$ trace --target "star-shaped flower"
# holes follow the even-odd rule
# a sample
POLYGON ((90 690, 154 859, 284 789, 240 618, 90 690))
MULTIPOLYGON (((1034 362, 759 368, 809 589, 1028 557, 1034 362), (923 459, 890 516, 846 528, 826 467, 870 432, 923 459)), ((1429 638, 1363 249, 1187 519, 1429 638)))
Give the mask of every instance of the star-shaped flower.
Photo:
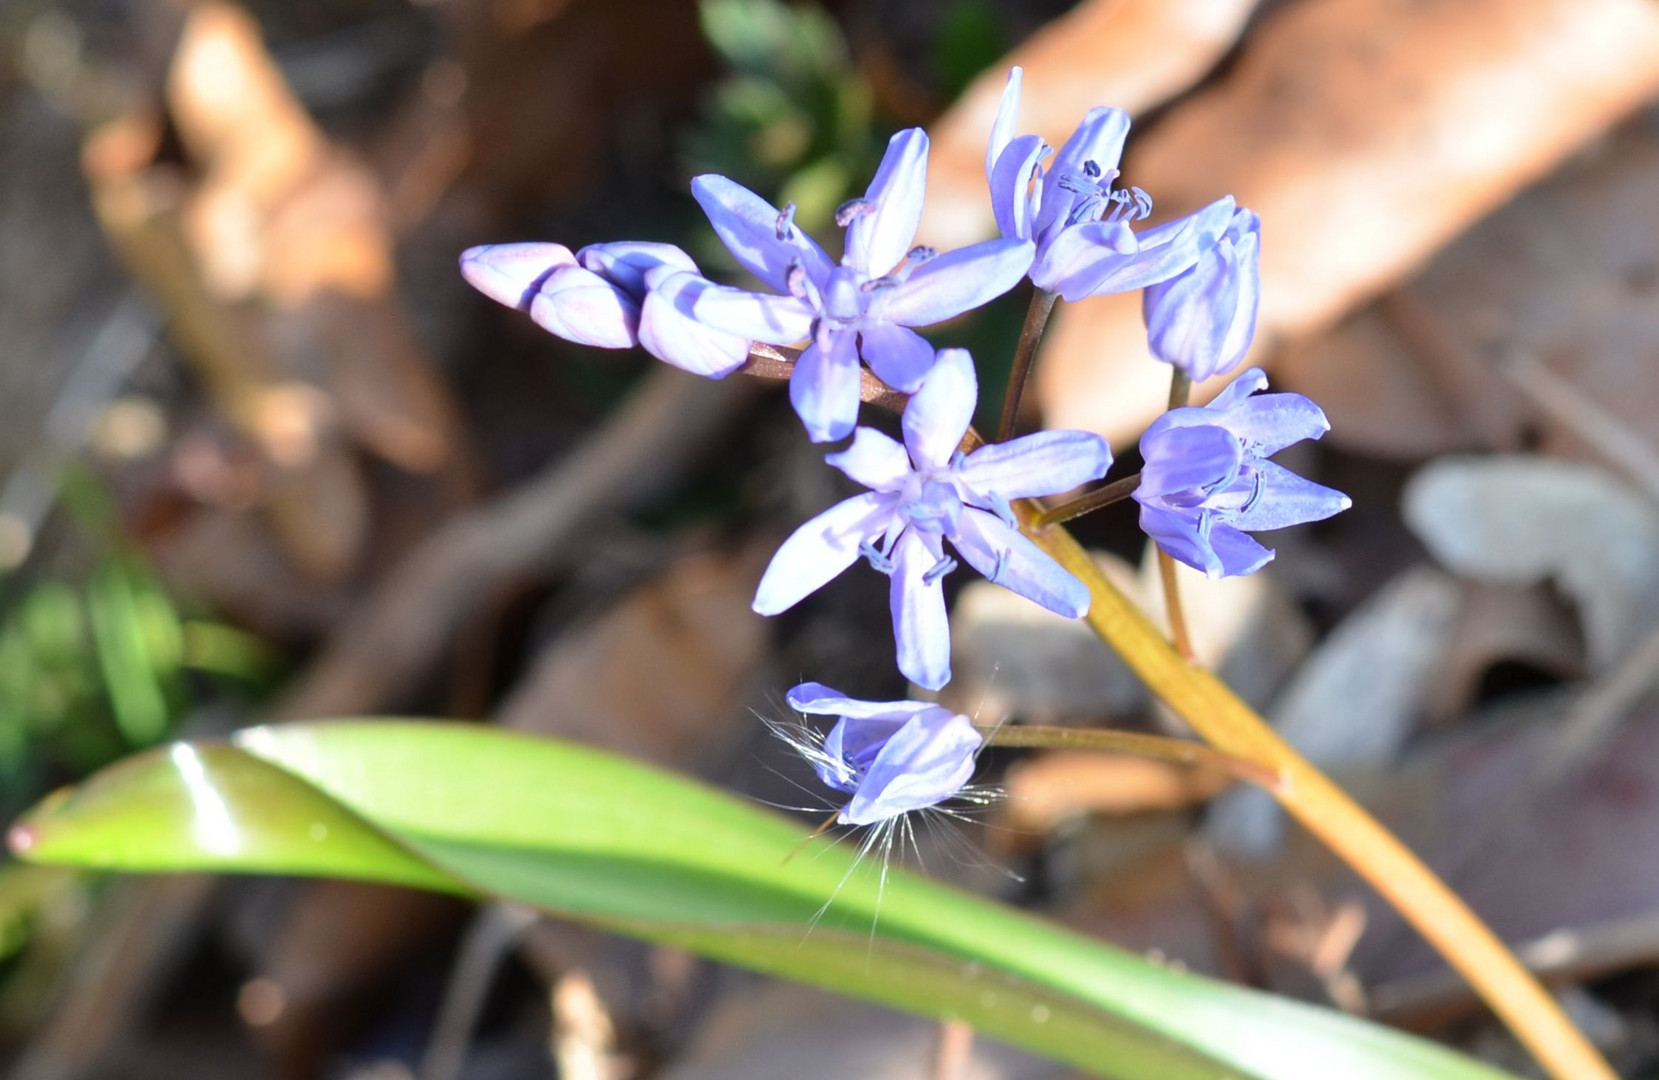
POLYGON ((934 363, 934 348, 911 328, 941 322, 986 303, 1019 283, 1031 262, 1033 246, 1022 239, 994 240, 944 254, 912 245, 922 208, 929 140, 919 128, 896 133, 865 195, 840 207, 836 220, 846 228, 844 256, 838 265, 792 221, 792 208, 781 211, 731 179, 713 174, 696 177, 691 187, 717 234, 739 263, 775 291, 774 295, 727 288, 708 292, 687 309, 705 325, 756 341, 783 345, 811 337, 791 376, 790 398, 814 442, 839 440, 851 432, 858 418, 860 357, 886 382, 902 392, 914 392, 934 363))
POLYGON ((1011 72, 988 144, 985 166, 995 215, 1003 237, 1032 240, 1037 247, 1029 276, 1039 288, 1060 294, 1067 301, 1145 287, 1183 272, 1221 235, 1234 211, 1232 197, 1223 198, 1188 216, 1136 233, 1130 224, 1151 214, 1152 200, 1141 188, 1116 189, 1119 162, 1131 122, 1124 111, 1102 106, 1090 110, 1045 170, 1043 164, 1053 151, 1039 135, 1014 135, 1023 71, 1016 66, 1011 72))
POLYGON ((1297 441, 1320 438, 1330 427, 1322 411, 1308 398, 1291 392, 1253 396, 1268 385, 1261 368, 1248 369, 1205 406, 1172 409, 1149 426, 1139 444, 1145 462, 1134 497, 1140 504, 1140 526, 1168 555, 1215 578, 1254 573, 1275 555, 1245 532, 1271 530, 1328 518, 1352 505, 1347 495, 1307 480, 1266 458, 1297 441))
POLYGON ((957 565, 943 550, 944 540, 982 575, 1058 613, 1078 618, 1088 610, 1089 594, 1085 586, 1018 531, 1009 505, 1014 499, 1060 493, 1105 475, 1112 459, 1108 444, 1096 434, 1070 431, 1043 432, 983 447, 966 456, 957 451, 978 403, 974 364, 965 349, 946 349, 902 413, 903 445, 872 429, 859 428, 850 447, 825 459, 870 491, 837 504, 800 527, 777 551, 757 590, 752 607, 762 615, 781 613, 840 574, 861 556, 891 578, 891 607, 900 671, 924 688, 939 689, 950 679, 949 633, 941 578, 957 565))

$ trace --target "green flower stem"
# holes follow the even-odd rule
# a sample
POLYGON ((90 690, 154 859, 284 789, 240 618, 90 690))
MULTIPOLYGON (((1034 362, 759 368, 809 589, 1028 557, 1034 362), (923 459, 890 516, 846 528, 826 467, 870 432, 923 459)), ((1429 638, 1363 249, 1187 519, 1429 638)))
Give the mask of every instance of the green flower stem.
POLYGON ((1146 757, 1188 766, 1214 769, 1240 780, 1252 783, 1272 791, 1280 786, 1281 777, 1250 760, 1222 753, 1202 743, 1141 733, 1099 728, 1000 724, 975 726, 983 735, 988 746, 1082 750, 1146 757))
POLYGON ((1068 521, 1129 498, 1141 483, 1139 473, 1109 483, 1087 493, 1044 510, 1037 520, 1039 526, 1053 525, 1068 521))
POLYGON ((1006 442, 1014 436, 1023 392, 1034 364, 1036 353, 1051 313, 1058 297, 1056 293, 1040 289, 1035 289, 1020 334, 1013 359, 998 428, 996 442, 1006 442))

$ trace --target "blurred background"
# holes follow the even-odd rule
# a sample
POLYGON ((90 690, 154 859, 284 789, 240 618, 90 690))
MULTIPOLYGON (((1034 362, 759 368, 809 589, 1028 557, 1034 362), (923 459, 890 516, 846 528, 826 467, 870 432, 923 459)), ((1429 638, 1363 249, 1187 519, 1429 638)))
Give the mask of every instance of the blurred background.
MULTIPOLYGON (((923 240, 950 247, 989 235, 983 144, 1010 64, 1027 69, 1021 128, 1060 144, 1088 106, 1113 103, 1137 117, 1123 171, 1170 217, 1229 192, 1263 215, 1264 306, 1254 363, 1327 408, 1334 430, 1289 463, 1356 500, 1341 518, 1272 538, 1280 558, 1255 578, 1185 584, 1199 652, 1310 756, 1354 789, 1545 975, 1626 1077, 1659 1076, 1659 391, 1659 7, 1648 0, 838 0, 260 0, 10 0, 0 7, 0 808, 8 819, 56 787, 172 736, 211 737, 257 721, 390 713, 455 717, 590 741, 795 808, 823 802, 760 722, 803 675, 867 698, 898 697, 880 580, 857 569, 776 621, 749 612, 755 581, 782 535, 845 493, 772 384, 697 381, 643 355, 572 347, 468 289, 455 269, 465 246, 508 240, 660 239, 684 245, 712 277, 739 280, 687 193, 692 174, 720 171, 783 203, 835 253, 834 206, 861 192, 893 129, 925 124, 934 139, 923 240)), ((121 879, 0 864, 0 1062, 18 1080, 104 1078, 446 1080, 794 1077, 1060 1078, 1057 1067, 924 1022, 547 919, 384 887, 271 879, 121 879)), ((925 869, 1172 963, 1370 1016, 1445 1040, 1525 1074, 1521 1053, 1412 933, 1262 798, 1156 762, 1064 753, 991 753, 981 778, 1008 790, 980 828, 922 833, 925 869)), ((1094 637, 964 573, 952 574, 956 707, 982 716, 1180 731, 1094 637)), ((1168 373, 1146 359, 1137 296, 1064 307, 1044 348, 1028 421, 1108 433, 1128 474, 1168 373)), ((1155 613, 1161 601, 1129 503, 1077 523, 1109 572, 1155 613)), ((990 416, 1027 296, 1023 288, 933 336, 975 350, 990 416)))

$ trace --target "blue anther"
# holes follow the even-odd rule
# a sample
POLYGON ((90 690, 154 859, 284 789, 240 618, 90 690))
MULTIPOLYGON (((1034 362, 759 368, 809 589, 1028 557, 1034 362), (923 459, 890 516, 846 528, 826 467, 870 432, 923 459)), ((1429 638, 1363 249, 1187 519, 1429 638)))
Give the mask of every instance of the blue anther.
POLYGON ((793 222, 796 211, 796 206, 795 202, 789 202, 777 215, 775 226, 776 238, 780 241, 789 241, 793 239, 794 229, 793 222))
POLYGON ((954 569, 958 565, 955 559, 949 556, 942 556, 937 562, 924 573, 922 579, 924 584, 931 585, 954 569))
POLYGON ((867 559, 872 568, 884 574, 892 575, 894 568, 894 563, 888 556, 879 551, 869 539, 865 539, 860 545, 859 553, 867 559))
POLYGON ((835 212, 835 221, 838 227, 846 228, 857 218, 874 211, 878 208, 877 204, 862 198, 855 198, 839 205, 835 212))

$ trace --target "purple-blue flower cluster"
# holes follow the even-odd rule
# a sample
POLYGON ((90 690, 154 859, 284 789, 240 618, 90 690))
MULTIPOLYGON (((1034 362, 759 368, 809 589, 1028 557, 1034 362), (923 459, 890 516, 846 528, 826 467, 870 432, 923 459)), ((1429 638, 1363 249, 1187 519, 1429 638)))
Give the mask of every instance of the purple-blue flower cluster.
MULTIPOLYGON (((838 209, 844 247, 837 262, 782 209, 725 176, 696 176, 691 189, 718 238, 761 288, 716 284, 674 245, 640 241, 594 244, 575 252, 554 242, 473 247, 462 255, 462 272, 474 286, 566 340, 607 348, 641 347, 670 365, 718 379, 744 367, 754 343, 803 346, 789 379, 791 402, 812 442, 852 440, 825 460, 865 489, 802 524, 779 548, 758 586, 752 608, 768 616, 787 610, 861 559, 888 578, 898 671, 922 688, 940 689, 951 675, 944 579, 960 558, 986 577, 1059 614, 1079 618, 1089 611, 1089 590, 1020 531, 1014 502, 1058 495, 1104 477, 1113 460, 1107 443, 1091 432, 1047 431, 984 446, 967 440, 979 392, 972 358, 962 349, 938 350, 916 331, 975 309, 1029 279, 1036 290, 1068 300, 1141 288, 1150 352, 1196 382, 1239 366, 1254 336, 1259 296, 1259 218, 1226 196, 1187 216, 1136 231, 1153 210, 1150 195, 1117 182, 1129 117, 1115 108, 1092 108, 1057 153, 1036 135, 1015 135, 1022 71, 1014 68, 990 137, 985 161, 990 200, 1002 237, 946 253, 915 245, 927 170, 928 138, 919 128, 896 133, 865 194, 838 209), (863 368, 909 398, 901 416, 902 443, 858 422, 863 368)), ((1324 518, 1348 506, 1348 499, 1266 460, 1275 451, 1327 429, 1315 404, 1296 394, 1259 394, 1266 376, 1251 368, 1207 406, 1173 409, 1151 426, 1140 441, 1145 464, 1136 491, 1143 530, 1168 554, 1215 576, 1252 573, 1273 556, 1246 533, 1324 518)), ((826 784, 852 797, 838 817, 845 824, 872 824, 949 799, 968 782, 983 738, 967 718, 922 702, 862 702, 806 682, 788 695, 796 710, 840 718, 824 740, 798 745, 826 784)))

